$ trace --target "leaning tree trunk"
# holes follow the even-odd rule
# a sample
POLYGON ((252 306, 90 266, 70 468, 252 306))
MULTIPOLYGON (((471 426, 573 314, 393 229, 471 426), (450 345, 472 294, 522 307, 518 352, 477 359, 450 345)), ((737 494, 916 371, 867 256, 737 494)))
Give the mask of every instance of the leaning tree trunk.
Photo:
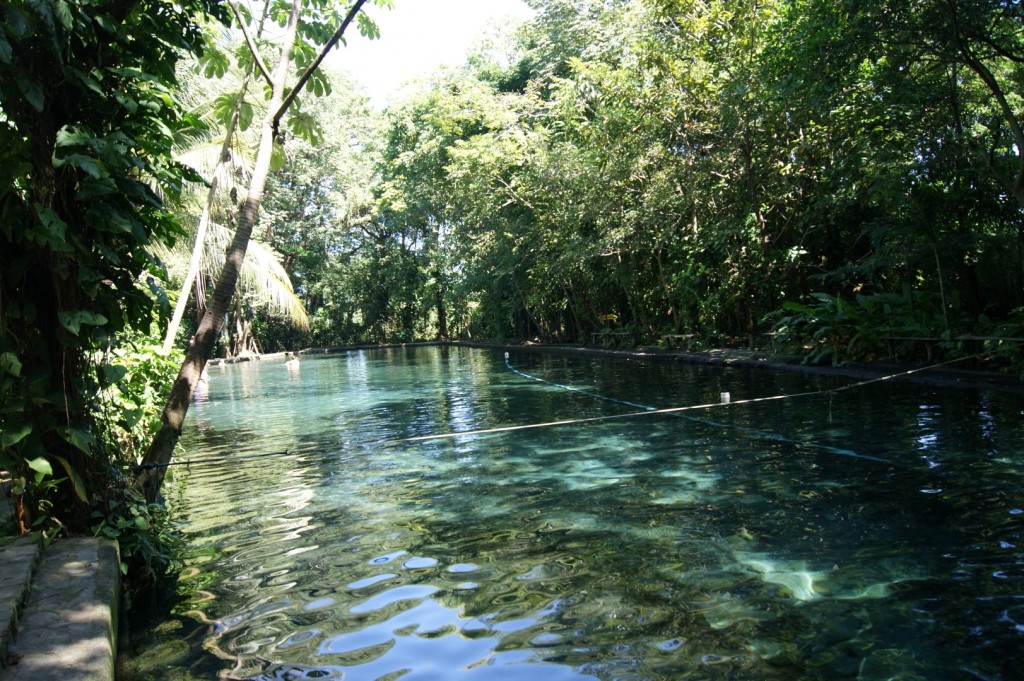
MULTIPOLYGON (((135 483, 150 503, 156 501, 196 387, 210 352, 223 326, 226 314, 232 299, 262 198, 269 172, 274 141, 281 119, 312 73, 338 41, 360 10, 366 0, 356 0, 341 25, 286 97, 285 86, 291 63, 291 52, 297 33, 302 0, 293 0, 288 21, 282 41, 281 56, 270 82, 272 93, 261 129, 260 142, 246 200, 239 214, 238 225, 210 303, 203 317, 163 410, 161 426, 145 455, 135 483)), ((258 66, 267 74, 246 30, 244 32, 258 66)))
POLYGON ((274 74, 271 99, 262 126, 259 148, 246 200, 240 212, 237 228, 227 254, 223 269, 217 281, 211 301, 203 317, 174 384, 163 412, 161 427, 143 458, 142 468, 135 482, 151 504, 156 500, 175 447, 196 386, 215 342, 220 333, 234 292, 269 174, 279 107, 283 103, 286 78, 290 67, 290 55, 297 31, 301 0, 294 0, 283 41, 281 57, 274 74))

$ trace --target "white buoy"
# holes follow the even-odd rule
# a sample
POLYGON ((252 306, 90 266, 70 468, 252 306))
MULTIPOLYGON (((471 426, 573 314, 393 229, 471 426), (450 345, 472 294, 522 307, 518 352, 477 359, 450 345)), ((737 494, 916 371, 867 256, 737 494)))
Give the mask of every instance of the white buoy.
POLYGON ((720 399, 721 403, 730 403, 731 399, 731 396, 729 392, 724 392, 720 393, 720 399))

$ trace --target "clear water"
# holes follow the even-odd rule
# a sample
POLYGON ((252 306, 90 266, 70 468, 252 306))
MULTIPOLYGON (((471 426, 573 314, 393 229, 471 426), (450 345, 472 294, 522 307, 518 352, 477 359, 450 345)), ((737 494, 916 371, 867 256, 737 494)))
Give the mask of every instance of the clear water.
POLYGON ((716 402, 723 391, 735 400, 841 386, 845 379, 512 352, 510 366, 563 388, 511 372, 499 351, 429 347, 304 358, 297 372, 270 361, 213 368, 210 385, 191 410, 184 443, 193 458, 225 457, 175 472, 190 560, 180 582, 187 599, 172 616, 135 638, 132 663, 141 677, 388 680, 483 679, 1012 679, 1024 671, 1024 394, 1006 391, 943 390, 884 382, 836 394, 728 406, 677 416, 647 416, 417 442, 395 442, 414 436, 637 412, 636 408, 597 395, 657 407, 716 402))

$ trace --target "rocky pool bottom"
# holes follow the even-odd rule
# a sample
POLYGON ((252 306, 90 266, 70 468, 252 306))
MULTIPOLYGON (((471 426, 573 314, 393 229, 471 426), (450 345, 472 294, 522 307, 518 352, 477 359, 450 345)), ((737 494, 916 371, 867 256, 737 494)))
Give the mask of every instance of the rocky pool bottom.
POLYGON ((530 353, 503 355, 501 351, 428 347, 303 358, 297 371, 279 361, 218 367, 192 410, 185 442, 190 456, 224 460, 176 470, 175 501, 188 544, 188 564, 178 583, 183 599, 173 614, 135 629, 126 662, 137 678, 554 679, 917 679, 1011 679, 1024 661, 1024 496, 1022 492, 1024 395, 1008 390, 953 390, 886 383, 830 394, 850 379, 530 353), (403 443, 411 437, 560 421, 573 424, 403 443), (642 415, 643 409, 719 402, 726 391, 734 403, 676 415, 642 415), (809 396, 743 404, 744 399, 810 392, 809 396))

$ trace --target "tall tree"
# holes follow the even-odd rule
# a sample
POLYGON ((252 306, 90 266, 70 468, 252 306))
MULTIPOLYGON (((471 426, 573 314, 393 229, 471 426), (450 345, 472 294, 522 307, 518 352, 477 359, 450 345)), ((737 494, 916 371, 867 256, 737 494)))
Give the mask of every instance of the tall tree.
POLYGON ((181 125, 181 108, 170 90, 175 80, 175 64, 183 54, 200 49, 202 17, 222 13, 217 2, 186 0, 173 6, 157 1, 98 3, 69 0, 62 2, 6 2, 0 9, 0 294, 0 465, 15 474, 16 490, 38 498, 48 490, 47 478, 61 468, 68 483, 65 496, 54 504, 51 513, 78 530, 91 518, 68 500, 90 503, 116 483, 117 453, 104 449, 93 406, 104 403, 99 386, 116 378, 119 371, 99 359, 124 332, 147 333, 161 302, 154 283, 161 270, 148 247, 172 240, 178 231, 154 186, 173 197, 187 173, 170 159, 172 132, 181 125))
POLYGON ((477 53, 464 73, 438 82, 393 112, 382 175, 382 209, 396 227, 436 222, 446 233, 450 308, 466 311, 463 329, 500 338, 534 336, 549 340, 588 340, 595 330, 621 330, 647 342, 668 331, 749 337, 770 327, 765 315, 786 301, 824 290, 893 311, 885 325, 891 335, 929 336, 985 328, 1024 303, 1024 228, 1016 196, 1023 159, 1017 140, 1021 107, 1012 86, 1022 78, 1018 3, 890 0, 633 1, 553 0, 535 3, 539 14, 519 35, 520 48, 505 65, 477 53))
MULTIPOLYGON (((300 23, 313 39, 326 37, 322 16, 302 17, 302 0, 293 0, 290 5, 282 4, 270 13, 284 28, 273 74, 267 69, 237 6, 232 7, 252 51, 252 56, 268 86, 270 93, 268 109, 261 126, 260 142, 246 200, 239 214, 237 227, 209 306, 201 321, 163 412, 162 425, 145 456, 136 483, 150 501, 157 499, 168 463, 172 457, 197 383, 221 328, 233 295, 261 202, 274 151, 275 140, 280 136, 283 119, 303 88, 317 72, 319 65, 355 18, 360 16, 360 27, 364 34, 376 35, 376 26, 360 11, 367 0, 355 0, 334 32, 321 43, 323 47, 291 88, 287 87, 300 23)), ((307 120, 298 118, 293 125, 303 125, 307 120)), ((378 4, 390 4, 389 0, 379 0, 378 4)))
POLYGON ((217 158, 216 164, 210 176, 206 199, 198 222, 188 267, 170 320, 166 331, 162 350, 165 354, 169 353, 174 342, 192 290, 199 275, 207 240, 207 233, 214 210, 221 179, 231 164, 233 143, 240 116, 245 105, 245 98, 251 75, 248 71, 243 77, 239 92, 232 107, 223 133, 223 139, 217 158))
POLYGON ((261 210, 262 239, 283 255, 283 263, 310 315, 313 330, 311 335, 296 334, 294 329, 266 320, 271 336, 268 340, 290 348, 299 343, 322 345, 342 345, 362 340, 358 326, 345 321, 357 312, 343 293, 347 287, 334 279, 349 280, 351 259, 360 249, 362 228, 371 218, 375 166, 372 161, 379 152, 378 131, 381 114, 372 107, 366 94, 345 74, 331 72, 331 93, 316 99, 303 109, 312 115, 320 132, 316 141, 293 135, 285 143, 285 162, 271 174, 261 210))

